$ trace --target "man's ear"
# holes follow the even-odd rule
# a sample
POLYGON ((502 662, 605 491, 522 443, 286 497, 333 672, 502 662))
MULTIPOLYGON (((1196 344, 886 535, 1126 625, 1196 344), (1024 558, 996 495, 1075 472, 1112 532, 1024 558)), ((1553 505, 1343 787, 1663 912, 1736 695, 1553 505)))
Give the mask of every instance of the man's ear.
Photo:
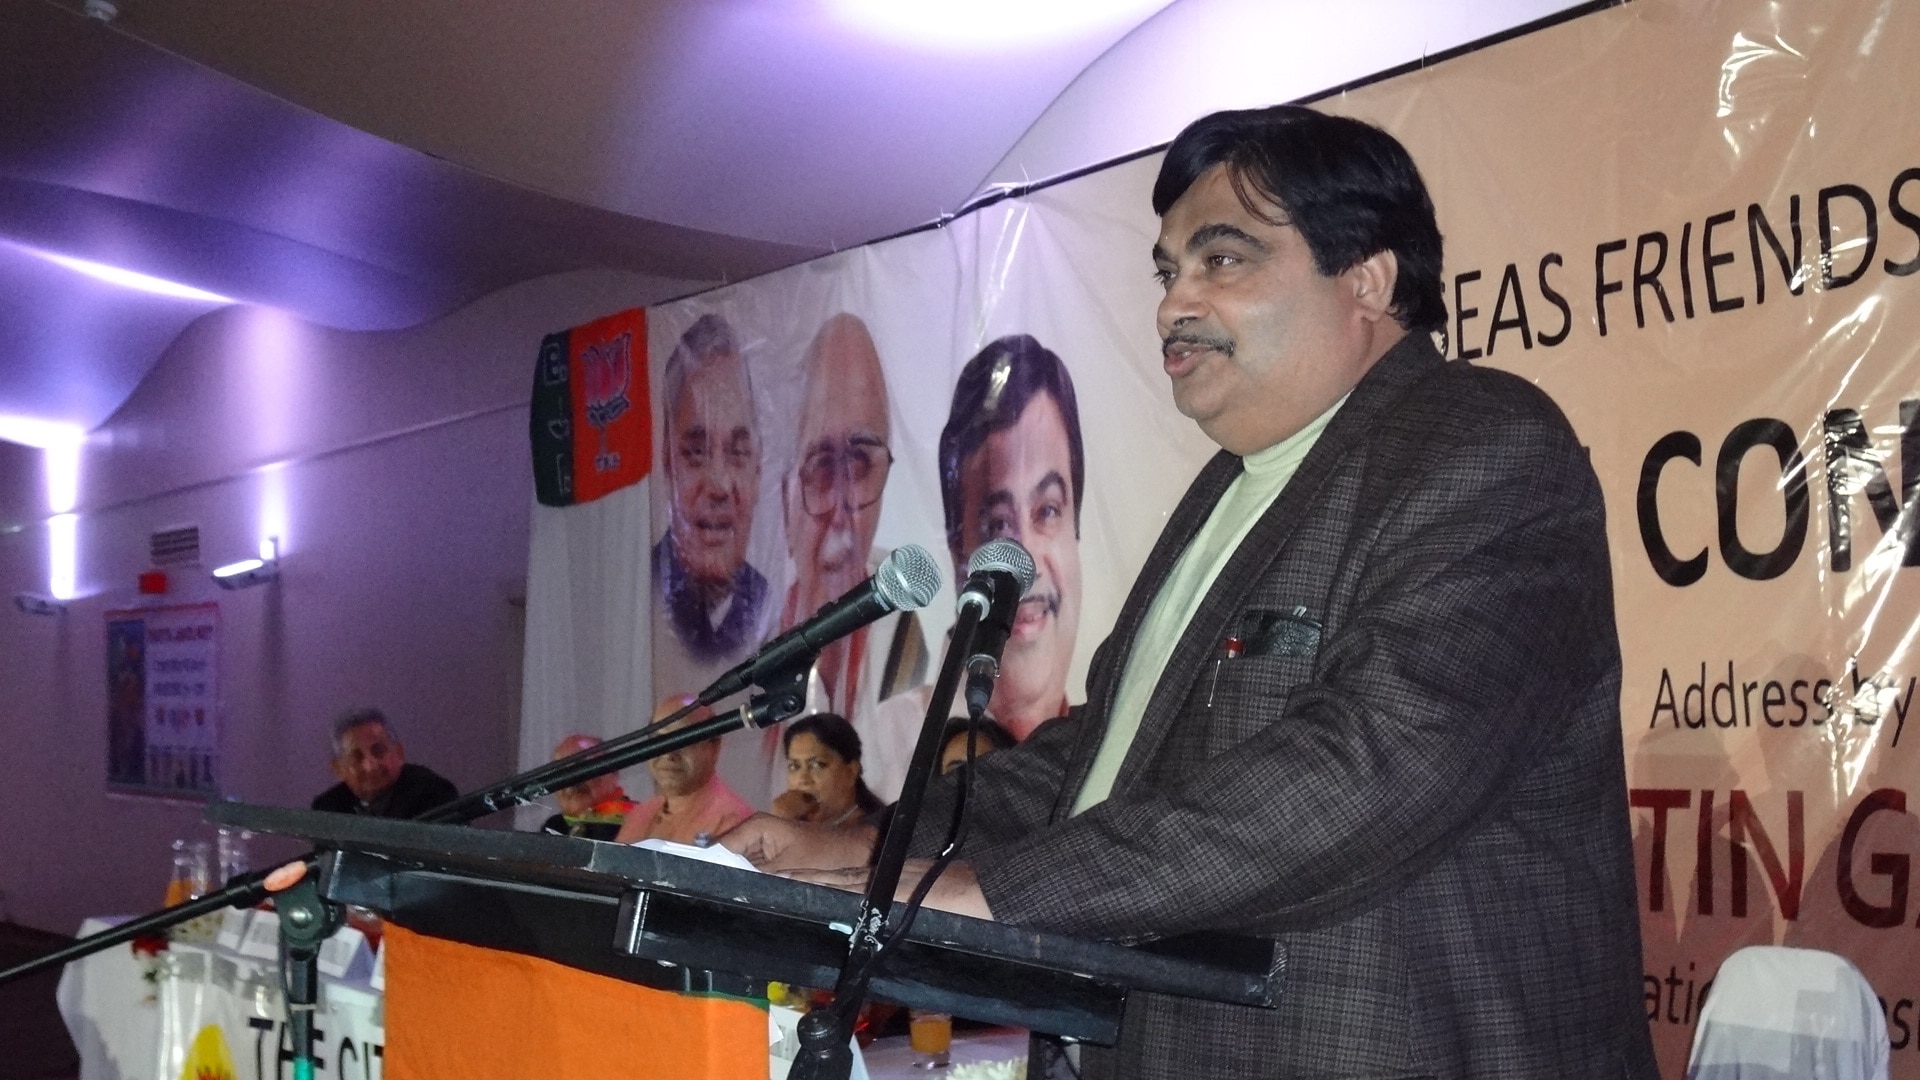
POLYGON ((347 771, 340 757, 335 757, 330 760, 330 768, 338 780, 345 782, 348 778, 347 771))
POLYGON ((1394 287, 1397 281, 1397 256, 1388 248, 1367 257, 1345 271, 1342 276, 1350 284, 1362 318, 1374 323, 1392 317, 1394 287))

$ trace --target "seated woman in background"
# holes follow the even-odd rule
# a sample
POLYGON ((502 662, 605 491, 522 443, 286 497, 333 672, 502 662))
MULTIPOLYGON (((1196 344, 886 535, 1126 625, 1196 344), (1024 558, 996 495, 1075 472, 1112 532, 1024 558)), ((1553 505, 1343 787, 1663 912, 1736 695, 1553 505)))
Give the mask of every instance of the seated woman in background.
POLYGON ((861 745, 859 737, 845 717, 831 713, 817 713, 792 722, 784 733, 783 744, 787 761, 788 790, 773 800, 772 813, 785 818, 831 825, 851 824, 877 813, 883 805, 861 778, 861 745))

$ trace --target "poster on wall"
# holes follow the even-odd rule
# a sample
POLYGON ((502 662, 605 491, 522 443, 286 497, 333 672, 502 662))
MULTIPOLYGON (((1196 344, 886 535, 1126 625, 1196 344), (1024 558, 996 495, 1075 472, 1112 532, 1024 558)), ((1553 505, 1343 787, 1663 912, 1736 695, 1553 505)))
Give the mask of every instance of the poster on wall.
POLYGON ((113 791, 196 800, 218 795, 220 778, 218 668, 219 608, 215 602, 109 612, 106 616, 108 715, 108 788, 113 791))

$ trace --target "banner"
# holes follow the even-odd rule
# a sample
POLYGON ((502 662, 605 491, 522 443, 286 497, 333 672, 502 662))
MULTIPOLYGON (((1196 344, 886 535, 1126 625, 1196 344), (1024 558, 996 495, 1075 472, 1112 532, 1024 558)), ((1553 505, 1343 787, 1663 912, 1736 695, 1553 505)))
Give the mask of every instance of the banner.
MULTIPOLYGON (((1911 5, 1635 0, 1337 95, 1318 106, 1377 122, 1404 140, 1427 178, 1447 241, 1448 357, 1515 370, 1553 394, 1588 447, 1606 493, 1624 667, 1623 712, 1640 879, 1646 1010, 1667 1075, 1681 1076, 1696 1015, 1722 958, 1744 943, 1780 943, 1839 951, 1864 971, 1885 1003, 1895 1077, 1920 1076, 1920 894, 1912 883, 1920 826, 1907 804, 1919 777, 1904 729, 1920 686, 1920 528, 1920 111, 1911 107, 1913 71, 1920 71, 1920 10, 1911 5)), ((651 309, 647 327, 664 487, 652 510, 652 696, 697 689, 904 543, 922 543, 954 571, 985 538, 1009 534, 1032 549, 1041 568, 1036 598, 1009 647, 992 711, 1019 735, 1083 694, 1084 673, 1169 510, 1214 447, 1172 408, 1153 327, 1151 184, 1160 160, 1151 155, 990 205, 941 226, 651 309)), ((879 624, 816 671, 816 702, 853 718, 868 777, 888 778, 917 729, 926 670, 901 658, 937 655, 953 609, 951 588, 910 626, 879 624)), ((785 785, 778 736, 730 735, 721 774, 759 806, 785 785)))
MULTIPOLYGON (((159 1024, 158 1077, 185 1080, 275 1080, 292 1074, 293 1047, 275 962, 175 944, 155 960, 151 982, 159 1024)), ((315 1010, 315 1080, 377 1080, 385 1074, 385 1033, 381 994, 365 987, 326 980, 315 1010)))
POLYGON ((545 338, 537 364, 530 427, 537 497, 542 504, 558 506, 591 501, 643 478, 651 468, 652 435, 645 366, 646 314, 632 309, 545 338))
POLYGON ((108 707, 108 785, 110 790, 196 799, 218 795, 220 772, 218 668, 218 604, 207 603, 111 612, 106 615, 108 707))
MULTIPOLYGON (((276 961, 272 956, 242 955, 224 946, 175 943, 155 953, 119 946, 78 960, 64 970, 57 993, 58 1004, 81 1060, 81 1076, 148 1080, 283 1080, 291 1074, 292 1047, 276 961)), ((323 974, 316 1014, 316 1080, 379 1080, 386 1074, 382 995, 365 981, 347 981, 323 974)), ((116 920, 89 918, 80 929, 81 936, 109 929, 116 920)), ((244 915, 229 910, 226 920, 238 923, 244 915)))
POLYGON ((1905 801, 1919 775, 1904 730, 1920 665, 1913 499, 1920 472, 1920 114, 1904 106, 1920 54, 1920 11, 1833 3, 1706 5, 1638 1, 1362 93, 1368 113, 1405 137, 1433 186, 1447 236, 1452 355, 1517 370, 1552 392, 1590 447, 1607 496, 1624 662, 1623 710, 1640 879, 1647 1013, 1666 1075, 1681 1076, 1695 1021, 1721 960, 1743 944, 1782 944, 1838 951, 1866 974, 1885 1005, 1894 1077, 1920 1077, 1920 940, 1908 886, 1920 830, 1905 801))

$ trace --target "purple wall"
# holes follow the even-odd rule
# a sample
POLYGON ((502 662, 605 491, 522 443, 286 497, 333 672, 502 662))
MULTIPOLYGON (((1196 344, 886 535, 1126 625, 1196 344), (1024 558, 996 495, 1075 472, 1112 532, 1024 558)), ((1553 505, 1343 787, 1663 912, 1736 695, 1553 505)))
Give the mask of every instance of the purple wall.
POLYGON ((332 715, 347 704, 379 704, 396 719, 412 760, 431 765, 465 789, 509 772, 515 749, 531 479, 526 458, 526 405, 535 350, 543 333, 674 294, 676 283, 596 271, 543 279, 504 290, 434 323, 398 332, 347 333, 314 328, 265 309, 223 309, 190 325, 124 407, 90 436, 82 461, 77 598, 61 618, 31 617, 11 609, 13 592, 47 592, 45 496, 37 452, 0 443, 0 524, 26 527, 0 533, 0 745, 6 766, 0 801, 0 916, 68 933, 88 914, 145 911, 161 899, 172 838, 212 836, 196 806, 105 793, 104 611, 140 605, 133 586, 153 529, 199 524, 205 567, 177 569, 167 603, 217 600, 221 606, 225 789, 245 801, 300 806, 329 783, 326 736, 332 715), (267 533, 283 537, 282 580, 264 587, 229 593, 211 585, 204 568, 252 554, 267 533))

